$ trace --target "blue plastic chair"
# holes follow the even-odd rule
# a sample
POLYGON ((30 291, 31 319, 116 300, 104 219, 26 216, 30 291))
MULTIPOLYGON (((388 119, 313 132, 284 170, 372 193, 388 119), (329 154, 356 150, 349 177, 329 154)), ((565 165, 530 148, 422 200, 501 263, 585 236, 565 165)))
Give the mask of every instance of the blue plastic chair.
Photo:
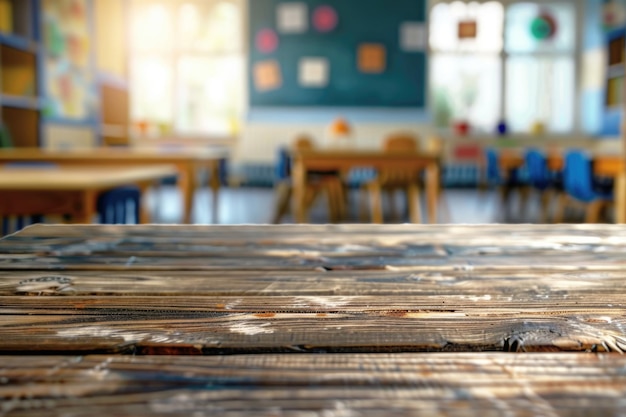
MULTIPOLYGON (((528 186, 528 184, 523 173, 520 169, 511 170, 506 178, 502 175, 499 162, 499 151, 493 148, 487 148, 485 151, 486 166, 485 167, 485 181, 488 186, 499 188, 501 203, 505 210, 508 210, 510 196, 514 189, 521 189, 528 186)), ((522 193, 522 207, 526 196, 526 193, 522 193)))
POLYGON ((614 199, 611 184, 602 184, 594 177, 592 160, 585 151, 577 150, 571 150, 566 153, 563 176, 564 188, 568 196, 587 205, 585 222, 597 222, 600 211, 604 206, 612 202, 614 199))
POLYGON ((528 184, 533 187, 541 191, 544 191, 556 184, 554 175, 548 170, 547 159, 541 151, 534 149, 528 149, 525 154, 525 164, 528 175, 528 184))
POLYGON ((528 149, 525 154, 525 166, 527 174, 527 181, 529 186, 540 192, 542 222, 548 219, 550 195, 554 193, 559 193, 563 191, 563 187, 561 173, 553 172, 549 170, 546 156, 542 151, 535 149, 528 149))
POLYGON ((136 224, 140 223, 140 207, 141 193, 138 187, 130 186, 125 187, 120 187, 101 193, 98 198, 96 205, 99 217, 99 222, 103 224, 136 224))

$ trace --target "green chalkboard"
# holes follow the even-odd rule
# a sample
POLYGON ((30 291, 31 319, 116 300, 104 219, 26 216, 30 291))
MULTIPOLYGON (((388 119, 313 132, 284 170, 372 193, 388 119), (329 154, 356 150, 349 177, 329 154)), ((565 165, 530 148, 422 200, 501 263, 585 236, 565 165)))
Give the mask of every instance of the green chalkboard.
POLYGON ((249 2, 249 98, 251 107, 291 106, 417 107, 424 108, 426 100, 426 51, 404 51, 400 44, 400 26, 406 22, 426 22, 426 0, 299 0, 295 2, 305 4, 307 9, 308 29, 301 33, 281 33, 277 27, 277 7, 281 4, 294 2, 283 0, 254 0, 249 2), (306 57, 321 57, 327 59, 329 64, 328 84, 322 87, 306 87, 301 85, 298 78, 300 60, 306 57), (365 73, 360 71, 357 62, 358 47, 364 43, 382 44, 386 50, 386 69, 380 73, 365 73), (277 62, 280 68, 281 82, 279 87, 264 90, 256 88, 254 71, 258 63, 277 62), (334 30, 327 32, 318 32, 312 24, 312 15, 318 6, 331 5, 337 13, 338 23, 334 30), (270 52, 263 52, 257 49, 256 40, 258 32, 271 28, 278 36, 278 47, 270 52))

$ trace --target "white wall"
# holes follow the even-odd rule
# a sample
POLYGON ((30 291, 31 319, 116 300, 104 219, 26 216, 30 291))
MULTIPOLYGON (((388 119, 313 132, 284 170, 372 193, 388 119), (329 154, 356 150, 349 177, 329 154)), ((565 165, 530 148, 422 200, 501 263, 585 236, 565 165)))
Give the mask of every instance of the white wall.
MULTIPOLYGON (((274 163, 278 147, 288 145, 299 135, 306 134, 313 138, 319 145, 323 145, 326 137, 325 133, 328 123, 273 123, 251 122, 244 126, 233 156, 234 162, 257 163, 274 163)), ((374 123, 360 122, 352 122, 353 136, 357 147, 379 147, 384 137, 391 133, 399 131, 406 131, 411 132, 425 139, 434 132, 430 125, 423 123, 406 123, 378 122, 374 123)))

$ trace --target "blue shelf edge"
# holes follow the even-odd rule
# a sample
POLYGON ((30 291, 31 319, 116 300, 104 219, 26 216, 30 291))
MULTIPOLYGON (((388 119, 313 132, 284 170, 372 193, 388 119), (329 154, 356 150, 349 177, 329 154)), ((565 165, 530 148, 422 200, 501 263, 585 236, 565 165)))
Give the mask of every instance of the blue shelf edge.
POLYGON ((38 43, 33 40, 17 35, 0 32, 0 44, 4 45, 26 52, 37 53, 38 49, 38 43))
POLYGON ((31 110, 40 110, 41 106, 41 99, 34 97, 23 97, 4 94, 0 94, 0 105, 10 107, 31 110))

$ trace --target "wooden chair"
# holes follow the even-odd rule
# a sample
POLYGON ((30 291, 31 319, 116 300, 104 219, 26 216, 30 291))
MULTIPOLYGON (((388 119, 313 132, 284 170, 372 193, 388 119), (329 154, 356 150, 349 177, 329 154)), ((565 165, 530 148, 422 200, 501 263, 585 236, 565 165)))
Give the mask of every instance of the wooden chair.
MULTIPOLYGON (((332 222, 338 222, 345 218, 346 214, 346 199, 345 188, 341 178, 340 173, 333 171, 316 171, 307 173, 308 180, 305 201, 305 205, 310 208, 315 202, 318 196, 323 193, 326 194, 327 201, 330 220, 332 222)), ((277 167, 276 204, 272 221, 276 224, 289 212, 290 205, 293 193, 293 188, 291 178, 291 162, 289 151, 283 148, 279 150, 279 158, 277 167)), ((314 149, 314 143, 312 139, 305 135, 297 137, 291 148, 296 151, 304 151, 314 149)))
MULTIPOLYGON (((407 208, 409 213, 409 218, 412 223, 421 223, 421 214, 419 194, 420 188, 419 172, 417 170, 395 169, 386 169, 378 172, 378 177, 364 185, 369 195, 371 220, 374 223, 383 223, 382 200, 382 191, 385 191, 389 198, 390 208, 395 219, 396 217, 396 210, 394 198, 396 191, 401 190, 406 193, 407 208)), ((418 138, 410 134, 395 134, 385 138, 383 145, 383 151, 391 153, 413 153, 419 151, 419 143, 418 138)))

